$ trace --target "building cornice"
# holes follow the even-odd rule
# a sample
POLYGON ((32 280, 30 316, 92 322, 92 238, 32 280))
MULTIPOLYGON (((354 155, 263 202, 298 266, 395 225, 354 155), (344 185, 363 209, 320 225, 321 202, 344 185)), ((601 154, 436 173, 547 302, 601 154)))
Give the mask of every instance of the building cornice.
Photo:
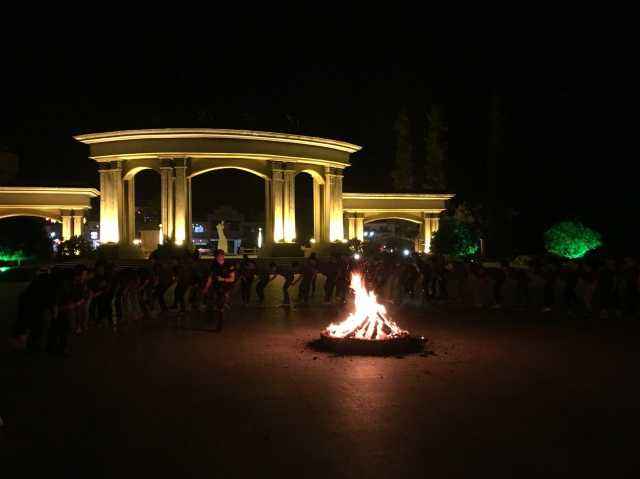
POLYGON ((456 195, 449 193, 429 193, 425 194, 409 193, 343 193, 343 199, 362 199, 369 200, 376 199, 399 200, 448 200, 454 197, 456 195))
POLYGON ((354 153, 360 150, 360 146, 341 141, 316 137, 270 132, 246 130, 218 129, 200 129, 170 128, 164 129, 128 130, 99 133, 93 133, 74 136, 76 140, 86 144, 105 143, 118 141, 164 139, 203 138, 226 139, 234 139, 301 144, 337 150, 349 153, 354 153))
POLYGON ((94 188, 64 187, 38 187, 16 186, 0 186, 0 193, 40 194, 78 195, 92 197, 96 197, 100 196, 100 192, 94 188))

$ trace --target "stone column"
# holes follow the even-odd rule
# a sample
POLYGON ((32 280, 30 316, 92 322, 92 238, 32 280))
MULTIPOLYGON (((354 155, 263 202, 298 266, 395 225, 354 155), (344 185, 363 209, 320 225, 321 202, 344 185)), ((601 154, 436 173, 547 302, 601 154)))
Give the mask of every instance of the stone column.
POLYGON ((265 177, 265 218, 264 239, 263 244, 269 244, 273 243, 274 239, 274 231, 273 214, 272 203, 271 180, 265 177))
POLYGON ((273 242, 279 242, 284 240, 284 226, 283 203, 284 175, 281 165, 282 164, 274 162, 272 168, 272 182, 271 186, 272 208, 273 234, 273 242))
POLYGON ((188 206, 187 229, 187 242, 190 247, 193 245, 192 235, 193 231, 192 208, 192 188, 191 179, 190 176, 187 180, 187 188, 188 206))
POLYGON ((161 221, 163 233, 163 237, 167 239, 172 239, 174 230, 173 227, 173 211, 174 203, 173 186, 174 182, 173 175, 173 168, 170 160, 162 160, 160 171, 161 175, 161 221))
POLYGON ((65 241, 70 240, 73 236, 73 232, 72 215, 70 211, 62 211, 62 240, 65 241))
POLYGON ((324 186, 320 184, 316 178, 313 178, 313 201, 314 223, 314 238, 316 242, 324 240, 322 232, 323 206, 323 200, 322 193, 323 195, 324 186))
POLYGON ((136 236, 136 214, 135 191, 135 177, 125 180, 126 200, 127 231, 127 243, 132 243, 136 236))
POLYGON ((343 211, 342 210, 342 174, 340 170, 327 167, 325 169, 325 218, 327 223, 325 229, 329 241, 340 241, 344 239, 343 211))
POLYGON ((423 213, 423 222, 421 225, 421 237, 424 241, 424 253, 431 253, 431 239, 433 234, 438 230, 439 224, 439 218, 437 215, 430 213, 423 213))
POLYGON ((284 242, 294 242, 296 238, 295 209, 295 176, 296 172, 287 167, 283 172, 284 183, 283 194, 283 218, 284 222, 283 226, 284 232, 284 242))
POLYGON ((83 233, 83 229, 84 225, 83 221, 84 217, 83 212, 79 211, 74 211, 73 218, 73 236, 75 236, 82 237, 83 233))
POLYGON ((186 174, 187 164, 187 159, 176 159, 174 168, 175 174, 174 184, 175 200, 174 220, 175 242, 176 245, 183 245, 187 239, 188 231, 187 221, 188 213, 187 182, 186 174))
POLYGON ((118 243, 120 239, 121 225, 121 212, 122 208, 121 195, 122 186, 120 166, 118 162, 99 163, 100 185, 100 241, 102 244, 109 243, 118 243))
POLYGON ((356 236, 355 215, 352 213, 345 213, 345 216, 348 222, 348 228, 347 239, 352 239, 356 238, 357 234, 356 236))
POLYGON ((364 241, 364 214, 358 213, 356 215, 355 222, 356 238, 361 241, 364 241))

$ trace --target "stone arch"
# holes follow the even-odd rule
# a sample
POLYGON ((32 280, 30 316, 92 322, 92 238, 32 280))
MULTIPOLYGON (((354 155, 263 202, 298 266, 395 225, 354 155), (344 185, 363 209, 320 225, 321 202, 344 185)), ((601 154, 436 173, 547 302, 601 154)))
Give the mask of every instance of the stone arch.
POLYGON ((368 217, 365 216, 364 220, 364 224, 376 221, 389 220, 400 220, 407 221, 415 223, 420 224, 422 223, 422 219, 418 217, 412 215, 404 214, 380 214, 368 217))
POLYGON ((49 219, 57 222, 61 222, 61 215, 59 211, 33 210, 9 210, 0 212, 0 220, 13 217, 33 217, 45 219, 49 219))
POLYGON ((234 169, 244 171, 253 174, 262 178, 265 180, 268 180, 268 176, 266 174, 251 168, 242 166, 234 165, 223 165, 219 166, 215 166, 201 169, 191 173, 188 178, 191 179, 200 175, 213 171, 229 169, 234 169))
POLYGON ((147 170, 152 170, 160 174, 159 170, 157 168, 150 166, 137 166, 127 169, 123 176, 123 180, 130 181, 130 180, 134 180, 136 175, 142 171, 147 170))

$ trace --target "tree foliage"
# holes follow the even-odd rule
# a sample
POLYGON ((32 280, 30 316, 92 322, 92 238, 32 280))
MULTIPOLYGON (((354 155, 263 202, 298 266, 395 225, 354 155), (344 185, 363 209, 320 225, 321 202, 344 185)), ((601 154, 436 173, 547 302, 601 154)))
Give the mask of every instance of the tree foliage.
POLYGON ((433 236, 431 242, 431 249, 433 253, 448 255, 456 257, 464 257, 471 256, 477 253, 479 248, 479 238, 477 232, 467 224, 458 220, 454 217, 445 217, 441 218, 438 231, 433 236))
POLYGON ((441 191, 446 189, 445 163, 448 152, 447 133, 447 129, 442 117, 441 111, 439 107, 433 105, 428 116, 428 123, 425 140, 425 175, 423 183, 423 187, 429 190, 441 191))
POLYGON ((399 113, 395 125, 395 129, 397 138, 396 145, 395 165, 391 175, 393 181, 393 185, 396 191, 408 191, 412 189, 413 183, 411 153, 412 146, 411 142, 410 123, 406 108, 402 108, 399 113))
POLYGON ((549 252, 562 257, 570 259, 580 258, 590 251, 596 249, 602 245, 601 237, 599 233, 577 221, 564 221, 555 224, 545 232, 544 236, 545 246, 549 252))

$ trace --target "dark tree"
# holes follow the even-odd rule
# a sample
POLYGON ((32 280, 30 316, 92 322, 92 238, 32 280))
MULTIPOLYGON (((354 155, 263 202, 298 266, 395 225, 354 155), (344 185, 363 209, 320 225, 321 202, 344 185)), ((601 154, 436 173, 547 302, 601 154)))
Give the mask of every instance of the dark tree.
POLYGON ((410 191, 413 186, 412 166, 411 153, 412 148, 410 128, 410 123, 406 108, 402 108, 399 113, 395 124, 396 138, 396 147, 395 164, 392 173, 393 186, 396 191, 410 191))
POLYGON ((448 152, 447 133, 447 129, 442 117, 441 111, 439 107, 433 105, 428 116, 428 125, 426 130, 425 147, 425 175, 423 183, 424 188, 431 191, 442 191, 446 190, 446 184, 445 165, 448 152))

